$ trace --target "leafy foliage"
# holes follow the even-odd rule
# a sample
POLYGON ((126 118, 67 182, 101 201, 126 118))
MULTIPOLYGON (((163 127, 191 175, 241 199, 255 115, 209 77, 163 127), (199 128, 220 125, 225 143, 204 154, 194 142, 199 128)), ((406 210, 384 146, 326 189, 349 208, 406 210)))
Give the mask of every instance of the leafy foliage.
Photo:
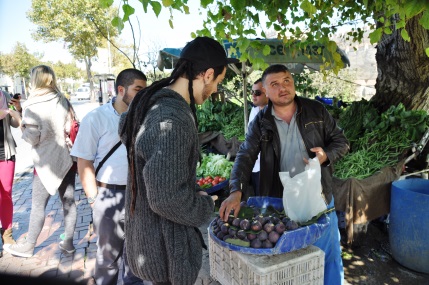
MULTIPOLYGON (((202 9, 207 9, 207 18, 204 22, 201 30, 196 31, 194 35, 214 36, 219 40, 236 40, 242 62, 249 60, 253 65, 255 69, 262 68, 266 66, 262 58, 252 57, 247 51, 249 47, 260 50, 265 54, 270 53, 270 47, 249 40, 249 38, 268 38, 267 31, 274 31, 277 38, 282 39, 286 47, 292 46, 297 52, 301 50, 308 56, 312 56, 303 48, 311 43, 318 42, 326 46, 333 55, 332 60, 326 59, 326 67, 332 65, 334 71, 338 72, 342 66, 340 55, 336 51, 336 45, 330 38, 340 26, 352 23, 360 22, 370 26, 372 30, 370 36, 372 44, 378 42, 384 34, 392 34, 392 26, 400 31, 404 40, 410 41, 410 36, 406 28, 406 23, 415 16, 421 15, 419 22, 425 29, 429 29, 429 6, 425 1, 413 0, 405 0, 399 1, 393 0, 379 1, 365 0, 349 1, 327 0, 323 1, 317 0, 286 0, 282 1, 272 0, 200 0, 202 9)), ((158 16, 163 8, 168 11, 175 10, 184 13, 189 11, 187 4, 189 0, 165 0, 159 1, 141 0, 145 13, 150 5, 158 16), (158 6, 160 1, 163 7, 158 6)), ((123 0, 124 16, 120 19, 115 19, 115 26, 120 28, 122 23, 128 19, 135 11, 129 8, 129 0, 123 0)), ((347 39, 358 41, 362 40, 365 32, 360 28, 353 28, 347 35, 347 39)), ((106 7, 112 4, 112 0, 99 0, 102 5, 106 7)), ((171 15, 169 26, 173 27, 173 19, 171 15)))
POLYGON ((217 131, 223 133, 226 139, 229 139, 235 136, 239 139, 244 139, 244 112, 242 107, 236 104, 227 101, 223 103, 219 101, 206 100, 197 110, 197 116, 199 127, 199 132, 217 131))
POLYGON ((10 54, 6 54, 0 55, 0 71, 9 76, 14 77, 17 73, 20 77, 28 79, 31 68, 39 64, 42 56, 38 55, 30 54, 27 48, 24 44, 17 43, 10 54))
POLYGON ((37 27, 36 31, 32 36, 37 40, 43 39, 46 42, 62 40, 67 44, 67 48, 76 59, 85 61, 87 68, 87 75, 89 81, 91 78, 91 58, 97 54, 97 47, 102 46, 102 41, 108 33, 113 37, 118 33, 109 23, 113 13, 96 5, 97 0, 66 0, 62 1, 50 0, 32 0, 32 9, 28 12, 28 17, 37 27))

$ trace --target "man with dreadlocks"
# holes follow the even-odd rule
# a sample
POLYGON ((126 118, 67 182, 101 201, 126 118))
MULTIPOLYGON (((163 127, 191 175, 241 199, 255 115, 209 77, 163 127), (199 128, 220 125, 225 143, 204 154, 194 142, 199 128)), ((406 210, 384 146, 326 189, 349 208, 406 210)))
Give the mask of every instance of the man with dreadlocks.
POLYGON ((129 174, 126 196, 126 215, 125 219, 126 239, 126 252, 129 265, 134 274, 142 279, 152 281, 154 285, 165 284, 185 285, 194 284, 202 264, 202 249, 204 242, 198 227, 205 223, 211 217, 214 207, 214 200, 203 191, 196 191, 196 169, 200 148, 198 140, 195 104, 201 104, 213 93, 217 91, 217 85, 224 79, 227 65, 239 61, 227 58, 224 48, 216 41, 207 37, 197 37, 183 48, 179 59, 170 77, 160 80, 137 94, 128 111, 122 115, 119 128, 122 141, 128 150, 129 174))

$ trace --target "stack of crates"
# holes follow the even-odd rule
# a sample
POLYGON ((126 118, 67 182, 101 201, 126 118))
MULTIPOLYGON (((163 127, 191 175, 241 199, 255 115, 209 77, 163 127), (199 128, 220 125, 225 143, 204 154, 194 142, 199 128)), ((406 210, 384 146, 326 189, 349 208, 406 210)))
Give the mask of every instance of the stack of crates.
POLYGON ((224 285, 275 285, 323 285, 324 277, 324 252, 318 248, 311 245, 302 249, 287 253, 275 255, 261 255, 243 254, 223 247, 214 241, 210 235, 209 236, 210 275, 220 283, 224 285))

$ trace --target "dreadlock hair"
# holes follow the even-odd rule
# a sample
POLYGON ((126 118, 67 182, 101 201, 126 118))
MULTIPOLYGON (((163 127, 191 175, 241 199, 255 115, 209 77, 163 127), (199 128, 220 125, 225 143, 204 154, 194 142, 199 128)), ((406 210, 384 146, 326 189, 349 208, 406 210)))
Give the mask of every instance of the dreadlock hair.
MULTIPOLYGON (((194 70, 191 62, 185 59, 179 59, 174 69, 169 77, 160 80, 153 83, 148 87, 138 92, 131 103, 120 134, 121 136, 126 133, 125 145, 127 150, 127 155, 129 166, 129 172, 131 176, 131 204, 130 208, 131 214, 134 214, 138 189, 136 183, 136 172, 134 159, 135 153, 135 145, 137 134, 138 133, 147 113, 154 104, 156 102, 151 101, 151 99, 156 92, 161 89, 174 83, 179 78, 183 76, 189 80, 188 90, 190 95, 190 105, 197 128, 198 126, 196 114, 195 99, 193 95, 193 80, 200 74, 207 70, 194 70)), ((214 71, 214 79, 223 72, 225 66, 213 67, 214 71)))

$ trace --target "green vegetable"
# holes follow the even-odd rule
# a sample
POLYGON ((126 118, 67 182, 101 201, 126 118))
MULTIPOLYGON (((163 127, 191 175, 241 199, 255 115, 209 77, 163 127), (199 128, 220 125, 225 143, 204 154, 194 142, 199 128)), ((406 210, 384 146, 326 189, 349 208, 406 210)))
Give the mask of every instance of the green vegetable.
POLYGON ((200 177, 212 176, 213 177, 217 176, 224 177, 228 180, 233 166, 233 162, 228 160, 224 155, 209 153, 211 154, 203 154, 201 164, 197 164, 197 176, 200 177))

